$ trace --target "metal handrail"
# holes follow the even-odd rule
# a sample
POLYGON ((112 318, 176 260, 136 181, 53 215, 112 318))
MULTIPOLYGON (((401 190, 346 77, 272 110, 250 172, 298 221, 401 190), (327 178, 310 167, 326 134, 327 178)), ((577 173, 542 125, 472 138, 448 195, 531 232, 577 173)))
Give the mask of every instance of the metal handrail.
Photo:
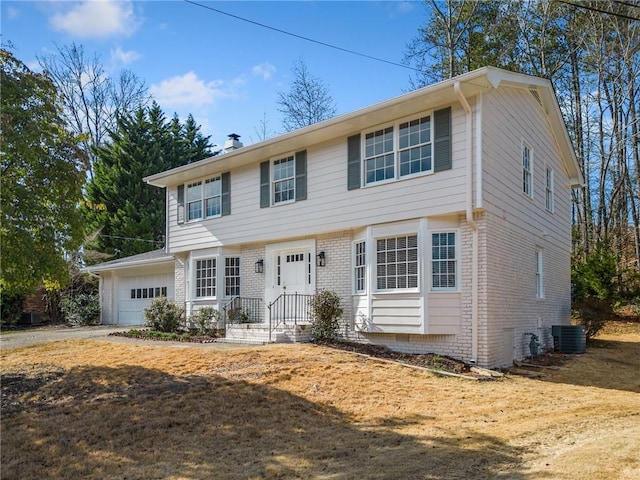
POLYGON ((226 330, 227 323, 262 323, 264 316, 263 300, 260 298, 242 297, 238 296, 231 299, 231 300, 222 306, 222 312, 223 326, 226 330))
POLYGON ((298 325, 298 321, 311 321, 311 300, 315 295, 299 294, 297 292, 293 294, 282 294, 272 302, 268 304, 269 318, 269 343, 272 338, 272 333, 279 325, 287 323, 287 320, 292 321, 294 325, 298 325))

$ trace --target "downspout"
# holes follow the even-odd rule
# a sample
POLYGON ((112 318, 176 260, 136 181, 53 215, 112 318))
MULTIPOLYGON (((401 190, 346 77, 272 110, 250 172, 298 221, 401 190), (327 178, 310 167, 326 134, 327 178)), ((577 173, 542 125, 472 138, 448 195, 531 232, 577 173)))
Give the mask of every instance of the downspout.
POLYGON ((466 189, 466 221, 471 228, 472 236, 472 271, 471 294, 471 345, 472 349, 470 363, 477 364, 478 350, 478 269, 479 255, 478 228, 473 216, 473 161, 472 114, 472 110, 460 87, 460 81, 454 82, 454 91, 465 112, 466 118, 466 130, 465 157, 467 164, 466 189))

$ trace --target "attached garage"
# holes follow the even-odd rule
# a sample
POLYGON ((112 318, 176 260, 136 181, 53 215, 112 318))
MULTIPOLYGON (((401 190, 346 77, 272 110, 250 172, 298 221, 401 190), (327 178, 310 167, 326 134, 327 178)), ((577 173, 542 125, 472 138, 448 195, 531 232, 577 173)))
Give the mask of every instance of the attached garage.
POLYGON ((99 276, 100 282, 101 323, 116 325, 144 325, 144 309, 150 305, 154 298, 164 296, 171 300, 175 298, 174 259, 172 255, 167 255, 164 250, 158 250, 85 268, 86 272, 99 276))

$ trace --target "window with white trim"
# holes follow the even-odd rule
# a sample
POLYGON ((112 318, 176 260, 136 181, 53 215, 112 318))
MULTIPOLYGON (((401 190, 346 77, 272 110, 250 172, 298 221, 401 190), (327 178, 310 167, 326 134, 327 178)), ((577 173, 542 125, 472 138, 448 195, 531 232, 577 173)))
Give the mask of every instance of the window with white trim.
POLYGON ((522 146, 522 170, 523 192, 526 196, 533 197, 533 170, 531 150, 527 144, 523 143, 522 146))
POLYGON ((418 258, 417 235, 413 234, 376 239, 376 280, 377 290, 387 291, 390 290, 413 289, 418 288, 418 258))
POLYGON ((187 189, 187 209, 188 215, 187 220, 190 221, 202 218, 202 183, 203 182, 199 181, 194 183, 188 184, 187 189))
POLYGON ((537 249, 535 255, 535 273, 536 295, 537 298, 544 298, 543 273, 543 254, 541 249, 537 249))
POLYGON ((195 182, 187 185, 187 221, 202 219, 204 214, 204 218, 216 217, 222 215, 222 180, 221 176, 216 176, 203 181, 195 182))
POLYGON ((364 158, 365 184, 370 184, 423 172, 433 172, 431 115, 427 115, 422 117, 410 120, 365 134, 364 143, 364 158))
POLYGON ((293 155, 285 158, 273 161, 273 180, 272 184, 273 192, 273 203, 276 204, 295 200, 295 161, 293 155))
POLYGON ((458 286, 457 277, 457 265, 456 232, 439 232, 437 233, 432 233, 432 243, 431 247, 432 251, 432 290, 456 290, 458 286))
POLYGON ((216 297, 216 258, 208 258, 195 261, 195 297, 197 298, 216 297))
POLYGON ((546 166, 545 187, 546 194, 545 195, 545 200, 546 210, 550 212, 554 212, 554 171, 550 168, 546 166))
POLYGON ((359 241, 354 244, 354 291, 357 293, 361 293, 365 292, 366 286, 366 241, 359 241))
POLYGON ((206 180, 204 186, 204 207, 206 217, 221 216, 221 193, 222 195, 221 176, 206 180))
POLYGON ((224 279, 225 283, 225 297, 231 297, 240 296, 240 257, 225 257, 225 275, 224 279))

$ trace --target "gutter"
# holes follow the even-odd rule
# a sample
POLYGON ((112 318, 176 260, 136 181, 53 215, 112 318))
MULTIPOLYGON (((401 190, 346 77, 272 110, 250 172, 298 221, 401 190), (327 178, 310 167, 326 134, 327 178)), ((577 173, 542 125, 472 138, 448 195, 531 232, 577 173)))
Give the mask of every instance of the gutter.
POLYGON ((456 95, 465 112, 466 128, 465 156, 467 164, 466 193, 466 221, 470 226, 472 234, 472 273, 471 296, 471 339, 472 347, 470 363, 476 364, 478 355, 478 283, 479 271, 478 273, 479 254, 478 227, 473 217, 473 158, 472 154, 473 150, 472 127, 472 111, 470 106, 460 87, 460 81, 455 81, 453 87, 456 95))

